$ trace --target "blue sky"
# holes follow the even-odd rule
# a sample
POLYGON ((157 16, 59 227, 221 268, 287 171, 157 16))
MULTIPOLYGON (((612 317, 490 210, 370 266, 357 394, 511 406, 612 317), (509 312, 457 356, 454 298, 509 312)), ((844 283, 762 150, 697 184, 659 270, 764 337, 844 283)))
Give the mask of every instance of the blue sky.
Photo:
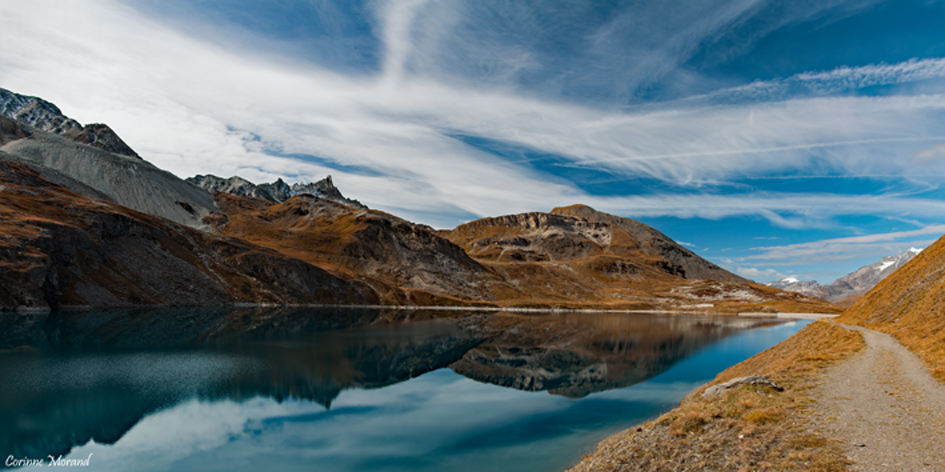
POLYGON ((91 0, 84 2, 37 1, 0 3, 0 87, 48 99, 81 122, 107 122, 146 159, 183 177, 196 174, 239 175, 254 181, 319 179, 328 173, 347 196, 418 222, 446 229, 475 218, 581 203, 651 224, 708 259, 754 280, 765 281, 788 275, 828 282, 886 255, 929 244, 945 232, 945 22, 945 1, 879 1, 643 0, 621 2, 388 0, 358 1, 91 0))

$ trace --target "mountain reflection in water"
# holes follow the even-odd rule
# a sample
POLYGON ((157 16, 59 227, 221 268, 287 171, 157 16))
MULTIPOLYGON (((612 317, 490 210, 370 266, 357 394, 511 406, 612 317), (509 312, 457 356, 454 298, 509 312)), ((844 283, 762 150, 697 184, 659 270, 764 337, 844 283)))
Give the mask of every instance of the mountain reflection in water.
MULTIPOLYGON (((382 389, 445 367, 476 381, 528 391, 545 391, 573 399, 649 380, 709 344, 748 328, 773 324, 769 321, 714 317, 587 314, 531 315, 311 308, 275 309, 250 308, 145 310, 96 313, 0 314, 0 423, 0 454, 36 458, 65 454, 92 441, 101 445, 114 444, 145 417, 168 409, 196 408, 192 402, 244 402, 257 398, 318 403, 328 410, 344 389, 382 389)), ((438 447, 445 451, 465 451, 493 447, 509 434, 532 437, 565 434, 578 423, 603 421, 600 412, 583 411, 607 403, 601 399, 569 407, 569 413, 541 414, 507 424, 500 423, 447 441, 438 447)), ((243 429, 265 431, 275 423, 310 421, 313 413, 322 422, 328 413, 315 411, 288 419, 248 420, 243 429)), ((358 417, 371 413, 346 406, 334 414, 358 417)), ((629 408, 625 403, 605 406, 611 413, 629 408)), ((626 418, 640 417, 640 412, 624 411, 626 418)), ((404 462, 405 469, 419 466, 411 459, 404 462)), ((450 383, 452 376, 430 378, 450 383)))

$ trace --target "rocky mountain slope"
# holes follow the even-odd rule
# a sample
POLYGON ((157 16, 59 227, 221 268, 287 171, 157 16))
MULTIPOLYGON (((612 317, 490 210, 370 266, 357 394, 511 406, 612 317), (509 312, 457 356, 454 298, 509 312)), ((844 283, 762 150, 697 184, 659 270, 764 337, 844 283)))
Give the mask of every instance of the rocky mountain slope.
POLYGON ((256 185, 240 177, 236 176, 225 179, 211 175, 198 175, 185 180, 211 192, 221 192, 233 195, 240 196, 259 198, 276 203, 281 203, 296 195, 311 195, 355 208, 362 209, 368 208, 356 200, 345 198, 334 185, 330 175, 324 179, 313 183, 294 183, 291 187, 280 178, 274 182, 256 185))
POLYGON ((355 208, 306 194, 298 195, 282 203, 219 193, 215 194, 221 211, 211 222, 213 228, 221 234, 255 243, 303 260, 362 278, 370 283, 391 302, 414 304, 463 304, 495 301, 495 294, 515 291, 499 277, 469 257, 461 248, 437 235, 431 228, 413 223, 379 211, 355 208))
POLYGON ((915 248, 910 249, 894 256, 887 256, 876 262, 838 279, 829 285, 821 285, 815 281, 801 281, 794 277, 789 277, 776 282, 770 282, 765 285, 783 290, 795 292, 833 302, 838 302, 842 300, 861 296, 870 290, 878 283, 904 265, 922 251, 915 248))
POLYGON ((3 133, 0 153, 5 159, 26 164, 45 178, 79 193, 98 199, 104 199, 140 211, 193 227, 203 227, 202 219, 216 209, 212 195, 205 191, 139 158, 113 153, 28 126, 5 117, 0 117, 3 133))
POLYGON ((585 307, 609 308, 749 311, 785 309, 797 303, 811 309, 833 311, 828 304, 753 284, 702 259, 647 226, 585 208, 560 209, 551 214, 535 213, 477 220, 450 231, 436 231, 378 211, 354 208, 310 195, 299 195, 281 203, 217 192, 216 199, 221 212, 208 220, 214 230, 224 235, 249 241, 326 268, 331 267, 371 283, 384 299, 395 303, 562 307, 580 308, 585 307), (630 227, 641 239, 635 238, 623 227, 630 227), (590 215, 594 220, 562 213, 590 215))
MULTIPOLYGON (((767 288, 750 282, 699 257, 656 230, 636 221, 603 213, 583 205, 555 209, 550 213, 529 213, 476 220, 440 234, 461 247, 478 262, 498 275, 516 290, 512 299, 496 297, 508 304, 527 305, 569 304, 574 299, 598 306, 650 309, 733 311, 752 311, 810 302, 806 297, 767 288)), ((820 309, 830 309, 825 303, 820 309)))
POLYGON ((0 311, 55 310, 72 307, 103 307, 145 305, 217 305, 238 302, 295 304, 300 303, 362 303, 379 301, 373 290, 359 281, 341 278, 310 264, 246 242, 212 235, 102 200, 95 200, 45 180, 27 166, 0 158, 0 311))

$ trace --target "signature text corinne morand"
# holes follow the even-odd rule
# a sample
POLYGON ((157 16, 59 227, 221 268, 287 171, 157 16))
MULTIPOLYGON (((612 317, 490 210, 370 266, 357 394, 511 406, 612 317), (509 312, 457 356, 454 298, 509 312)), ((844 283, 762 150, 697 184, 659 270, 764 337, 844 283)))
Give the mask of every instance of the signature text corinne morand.
POLYGON ((43 458, 33 458, 27 457, 17 458, 13 455, 9 455, 6 459, 4 463, 6 467, 89 467, 93 453, 89 453, 88 457, 84 459, 64 458, 61 454, 57 457, 48 454, 48 460, 43 458))

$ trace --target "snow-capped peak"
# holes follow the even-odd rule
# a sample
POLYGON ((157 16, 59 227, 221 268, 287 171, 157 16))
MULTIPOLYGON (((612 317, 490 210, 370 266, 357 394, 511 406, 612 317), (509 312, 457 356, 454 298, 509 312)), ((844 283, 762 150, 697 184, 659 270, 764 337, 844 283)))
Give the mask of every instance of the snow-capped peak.
POLYGON ((895 260, 891 258, 885 258, 883 259, 888 259, 890 260, 886 260, 876 267, 876 272, 881 272, 888 268, 896 263, 896 260, 895 260))
POLYGON ((797 283, 800 281, 794 276, 789 276, 782 279, 781 282, 786 283, 797 283))
POLYGON ((907 251, 917 254, 919 253, 923 250, 912 247, 907 251))

